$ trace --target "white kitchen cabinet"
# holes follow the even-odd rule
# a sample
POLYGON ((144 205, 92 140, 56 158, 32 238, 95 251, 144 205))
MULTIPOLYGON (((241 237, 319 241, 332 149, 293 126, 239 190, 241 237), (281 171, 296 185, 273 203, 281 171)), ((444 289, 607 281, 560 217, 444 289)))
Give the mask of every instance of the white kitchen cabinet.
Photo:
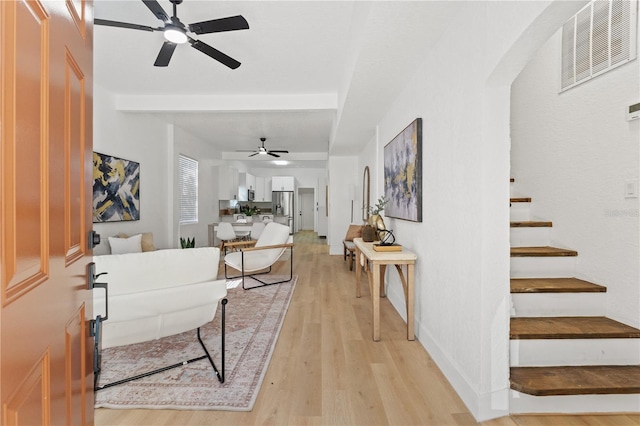
POLYGON ((238 182, 238 170, 233 167, 225 165, 218 166, 218 192, 220 200, 237 200, 238 182))
POLYGON ((256 180, 255 176, 254 176, 249 173, 243 172, 239 173, 238 186, 238 201, 248 201, 248 190, 255 190, 256 184, 256 180))
POLYGON ((272 191, 294 191, 294 176, 272 176, 272 191))
POLYGON ((247 189, 254 190, 254 191, 257 189, 256 184, 256 177, 248 173, 246 173, 246 179, 247 189))
POLYGON ((264 201, 267 202, 271 202, 272 200, 272 178, 270 177, 265 177, 264 180, 264 194, 265 196, 264 201))
POLYGON ((256 201, 260 202, 265 201, 265 178, 263 177, 255 177, 255 201, 256 201))

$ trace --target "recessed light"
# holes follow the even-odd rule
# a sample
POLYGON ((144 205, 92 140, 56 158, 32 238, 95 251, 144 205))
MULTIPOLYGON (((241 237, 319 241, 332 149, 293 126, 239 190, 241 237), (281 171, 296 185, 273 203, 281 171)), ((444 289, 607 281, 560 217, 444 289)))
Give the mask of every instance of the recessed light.
POLYGON ((288 163, 288 161, 282 160, 274 160, 273 163, 277 165, 287 165, 288 163))

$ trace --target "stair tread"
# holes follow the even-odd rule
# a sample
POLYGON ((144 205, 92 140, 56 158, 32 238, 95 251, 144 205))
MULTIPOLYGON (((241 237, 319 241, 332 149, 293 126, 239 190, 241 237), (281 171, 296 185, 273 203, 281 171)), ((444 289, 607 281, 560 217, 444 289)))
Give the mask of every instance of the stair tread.
POLYGON ((536 247, 511 247, 511 257, 545 257, 568 256, 577 256, 578 253, 576 251, 568 249, 545 246, 540 246, 536 247))
POLYGON ((605 394, 631 394, 640 393, 640 366, 634 365, 601 365, 597 366, 562 366, 540 367, 511 367, 510 372, 511 389, 528 394, 538 396, 566 395, 605 394))
POLYGON ((510 227, 513 228, 536 227, 552 227, 552 222, 550 221, 511 221, 510 223, 510 227))
POLYGON ((510 202, 521 202, 525 203, 527 202, 531 202, 531 198, 529 197, 511 197, 510 200, 510 202))
POLYGON ((576 278, 511 278, 511 293, 561 293, 606 292, 606 287, 576 278))
POLYGON ((586 339, 609 338, 640 338, 640 330, 606 317, 598 316, 577 316, 573 317, 513 317, 510 321, 510 339, 586 339))

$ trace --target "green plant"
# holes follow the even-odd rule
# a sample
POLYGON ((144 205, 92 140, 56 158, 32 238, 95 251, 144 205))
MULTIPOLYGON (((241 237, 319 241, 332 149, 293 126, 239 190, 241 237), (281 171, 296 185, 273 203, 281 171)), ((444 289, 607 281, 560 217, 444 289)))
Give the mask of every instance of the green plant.
POLYGON ((189 238, 185 239, 181 237, 180 239, 181 247, 181 248, 185 249, 186 248, 195 248, 195 237, 194 237, 190 239, 189 238))
POLYGON ((385 199, 384 195, 378 199, 378 200, 375 206, 369 206, 369 213, 372 215, 379 215, 382 210, 384 210, 385 205, 390 201, 385 199))

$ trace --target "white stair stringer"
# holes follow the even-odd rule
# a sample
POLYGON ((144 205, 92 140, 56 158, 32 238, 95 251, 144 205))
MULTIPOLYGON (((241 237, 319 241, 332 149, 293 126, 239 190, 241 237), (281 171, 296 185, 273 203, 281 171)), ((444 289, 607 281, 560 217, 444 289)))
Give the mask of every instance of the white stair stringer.
POLYGON ((625 338, 613 339, 511 339, 510 344, 510 366, 514 367, 576 365, 640 365, 640 339, 634 338, 625 338))
POLYGON ((589 293, 512 293, 511 296, 514 313, 512 316, 525 317, 531 317, 538 316, 543 317, 550 316, 606 316, 606 293, 602 292, 591 292, 589 293))
POLYGON ((510 390, 510 414, 539 413, 564 413, 568 414, 575 413, 621 413, 636 412, 640 411, 640 394, 572 395, 548 396, 535 396, 522 393, 514 390, 510 390))

